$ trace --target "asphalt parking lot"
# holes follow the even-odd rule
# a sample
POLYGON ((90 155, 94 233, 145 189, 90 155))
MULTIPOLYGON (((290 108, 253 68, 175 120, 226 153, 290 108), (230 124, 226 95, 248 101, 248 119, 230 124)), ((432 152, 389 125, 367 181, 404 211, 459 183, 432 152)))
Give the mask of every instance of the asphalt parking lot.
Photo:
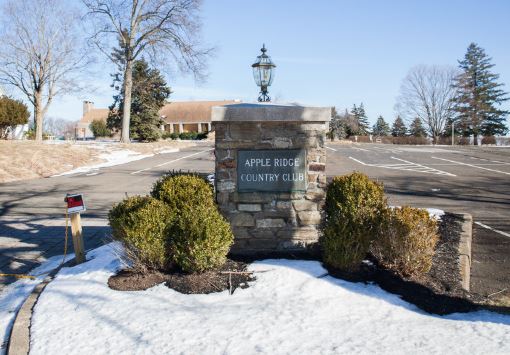
POLYGON ((510 279, 510 148, 489 147, 407 146, 372 144, 359 144, 345 145, 332 143, 327 145, 327 173, 329 177, 348 173, 355 170, 363 172, 372 178, 383 182, 391 205, 407 205, 442 209, 446 211, 470 213, 474 219, 473 248, 471 278, 471 290, 485 296, 498 292, 509 295, 510 279))
MULTIPOLYGON (((384 183, 390 204, 437 208, 453 212, 463 212, 472 214, 475 222, 474 230, 471 290, 486 296, 496 292, 509 295, 510 279, 510 148, 403 146, 368 144, 344 145, 327 143, 327 177, 345 174, 355 170, 360 171, 384 183)), ((214 171, 213 144, 206 143, 199 146, 187 148, 178 153, 164 154, 122 165, 106 168, 93 172, 4 184, 0 185, 0 272, 13 273, 25 273, 52 255, 62 255, 65 221, 63 211, 63 198, 66 192, 79 192, 84 194, 88 210, 83 216, 86 249, 100 245, 110 232, 105 219, 110 206, 128 195, 147 193, 155 181, 165 172, 172 169, 192 170, 206 173, 214 171)), ((13 278, 0 280, 0 291, 3 284, 13 282, 13 278)))

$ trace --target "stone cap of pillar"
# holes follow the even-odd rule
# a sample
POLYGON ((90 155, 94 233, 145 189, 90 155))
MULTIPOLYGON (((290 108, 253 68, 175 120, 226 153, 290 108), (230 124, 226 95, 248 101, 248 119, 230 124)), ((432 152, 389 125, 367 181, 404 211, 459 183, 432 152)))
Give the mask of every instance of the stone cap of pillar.
POLYGON ((329 122, 331 119, 331 107, 314 107, 294 105, 290 105, 263 103, 242 103, 211 107, 212 111, 211 118, 212 122, 236 122, 249 121, 253 122, 262 121, 282 121, 287 122, 291 121, 306 122, 329 122))

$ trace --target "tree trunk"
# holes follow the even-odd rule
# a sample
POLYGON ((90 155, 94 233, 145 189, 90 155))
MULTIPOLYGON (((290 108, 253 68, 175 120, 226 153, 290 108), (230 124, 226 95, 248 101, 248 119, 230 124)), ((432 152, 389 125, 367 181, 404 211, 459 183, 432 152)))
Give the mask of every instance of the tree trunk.
POLYGON ((43 115, 42 100, 42 96, 40 92, 36 92, 35 94, 34 101, 34 108, 35 136, 35 140, 38 141, 42 141, 43 139, 43 115))
POLYGON ((132 93, 132 60, 127 60, 124 76, 124 95, 123 112, 122 127, 121 138, 121 142, 126 143, 130 143, 130 116, 132 93))
POLYGON ((476 147, 478 144, 478 134, 474 134, 474 141, 473 143, 476 147))

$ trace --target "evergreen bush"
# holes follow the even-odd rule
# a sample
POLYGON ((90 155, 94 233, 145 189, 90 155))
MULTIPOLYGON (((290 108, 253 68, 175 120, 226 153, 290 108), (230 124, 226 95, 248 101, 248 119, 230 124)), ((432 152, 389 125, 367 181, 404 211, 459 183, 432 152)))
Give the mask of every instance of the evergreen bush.
POLYGON ((348 175, 335 177, 328 186, 324 208, 325 219, 321 227, 322 231, 321 244, 323 251, 324 262, 328 265, 340 269, 355 269, 367 254, 370 244, 377 234, 381 217, 385 209, 386 201, 382 184, 372 181, 366 175, 357 172, 348 175))
POLYGON ((148 268, 162 270, 170 269, 171 263, 171 256, 168 251, 168 229, 174 219, 173 211, 163 202, 151 197, 144 197, 137 196, 130 197, 119 203, 113 206, 108 215, 110 225, 112 229, 112 235, 115 240, 121 241, 125 248, 127 256, 134 262, 134 266, 143 269, 148 268))
POLYGON ((429 214, 426 210, 409 207, 403 207, 401 208, 387 208, 379 228, 381 228, 379 236, 374 242, 371 248, 372 254, 379 260, 381 264, 396 271, 402 275, 407 276, 428 272, 432 265, 432 260, 438 239, 437 223, 429 214))
POLYGON ((234 237, 229 224, 219 212, 216 206, 207 206, 210 204, 206 203, 202 205, 188 206, 179 211, 177 219, 172 225, 169 231, 172 240, 171 247, 171 254, 176 265, 185 272, 201 272, 219 267, 225 263, 226 257, 233 242, 234 237))
POLYGON ((151 196, 162 201, 173 210, 179 211, 186 207, 196 207, 205 205, 211 208, 216 207, 214 200, 213 187, 205 178, 193 173, 177 171, 172 171, 165 175, 154 184, 151 192, 151 196))

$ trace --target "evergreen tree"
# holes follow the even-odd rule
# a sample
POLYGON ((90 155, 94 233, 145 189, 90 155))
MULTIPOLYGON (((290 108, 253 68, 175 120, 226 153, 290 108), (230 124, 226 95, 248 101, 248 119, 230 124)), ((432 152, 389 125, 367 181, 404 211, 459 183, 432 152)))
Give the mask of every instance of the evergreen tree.
POLYGON ((376 136, 388 136, 390 133, 390 128, 389 126, 381 115, 377 118, 377 119, 376 123, 374 125, 372 130, 372 134, 376 136))
POLYGON ((411 136, 418 137, 426 137, 427 133, 424 127, 423 127, 421 119, 417 116, 412 122, 410 125, 409 129, 409 133, 411 136))
POLYGON ((0 91, 0 139, 7 139, 10 132, 14 130, 17 125, 23 125, 28 123, 28 119, 30 115, 27 106, 23 102, 10 98, 6 96, 2 96, 0 91))
POLYGON ((391 132, 391 135, 395 137, 403 137, 407 135, 407 127, 406 127, 404 122, 400 116, 399 117, 398 115, 393 124, 391 132))
POLYGON ((457 137, 462 135, 464 131, 465 132, 468 132, 460 127, 459 126, 459 121, 454 119, 455 118, 451 118, 446 122, 444 130, 442 134, 443 137, 451 137, 452 133, 452 123, 453 125, 454 135, 457 137))
POLYGON ((356 132, 353 132, 354 135, 368 135, 369 133, 369 124, 367 116, 364 107, 363 103, 362 103, 357 107, 354 103, 351 113, 357 123, 358 127, 356 132))
MULTIPOLYGON (((154 141, 160 138, 161 134, 160 126, 165 122, 159 117, 159 110, 166 104, 166 99, 170 96, 171 92, 164 79, 158 70, 149 68, 147 63, 144 59, 135 61, 133 68, 133 81, 131 110, 130 129, 130 137, 142 141, 154 141)), ((117 73, 113 75, 114 81, 112 85, 118 92, 114 97, 114 102, 110 107, 110 111, 107 121, 108 129, 120 131, 122 126, 124 91, 118 86, 121 76, 117 73)), ((118 64, 121 68, 122 63, 118 64)))
POLYGON ((456 90, 456 94, 453 100, 455 104, 456 118, 464 136, 474 135, 474 144, 478 145, 478 136, 504 135, 509 131, 505 121, 509 112, 498 108, 503 102, 509 99, 501 88, 503 84, 497 82, 499 75, 491 72, 491 68, 495 67, 491 62, 492 58, 488 57, 484 50, 475 43, 471 43, 468 48, 463 60, 459 61, 459 66, 462 72, 455 80, 454 87, 456 90))

